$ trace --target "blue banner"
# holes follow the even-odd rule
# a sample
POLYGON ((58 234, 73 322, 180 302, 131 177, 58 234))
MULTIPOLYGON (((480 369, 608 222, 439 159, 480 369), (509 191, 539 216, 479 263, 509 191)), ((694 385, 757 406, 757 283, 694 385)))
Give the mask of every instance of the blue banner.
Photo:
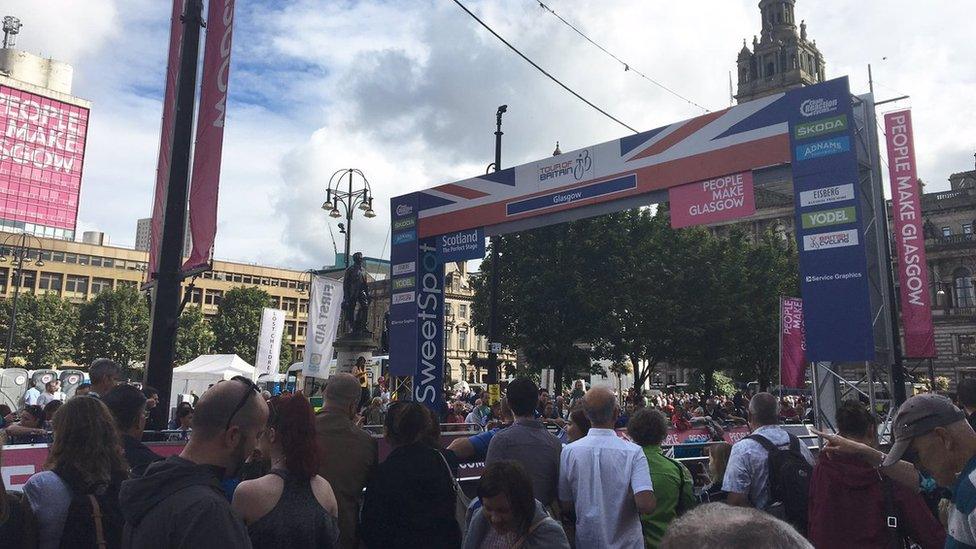
POLYGON ((807 360, 839 362, 868 361, 875 357, 862 211, 859 199, 861 195, 856 151, 851 149, 854 137, 852 124, 837 125, 836 120, 854 120, 847 77, 788 92, 782 100, 789 111, 793 180, 795 199, 795 223, 798 246, 807 348, 807 360), (831 124, 831 131, 844 130, 838 134, 825 139, 818 123, 831 124))
POLYGON ((394 376, 413 376, 416 370, 417 342, 417 320, 416 307, 417 285, 417 251, 416 230, 418 207, 417 193, 393 198, 391 202, 392 226, 404 230, 392 232, 391 261, 391 296, 389 336, 390 374, 394 376))
POLYGON ((445 263, 484 258, 486 250, 485 241, 485 236, 483 228, 476 228, 443 235, 437 237, 437 252, 441 261, 445 263))
POLYGON ((440 412, 444 401, 443 390, 444 368, 444 263, 437 252, 437 238, 424 238, 419 243, 417 259, 418 275, 418 288, 416 302, 417 331, 415 335, 417 342, 416 369, 413 380, 414 400, 440 412))
POLYGON ((636 174, 626 176, 584 186, 565 190, 506 204, 506 212, 508 216, 546 209, 600 196, 602 196, 636 188, 637 184, 636 174))

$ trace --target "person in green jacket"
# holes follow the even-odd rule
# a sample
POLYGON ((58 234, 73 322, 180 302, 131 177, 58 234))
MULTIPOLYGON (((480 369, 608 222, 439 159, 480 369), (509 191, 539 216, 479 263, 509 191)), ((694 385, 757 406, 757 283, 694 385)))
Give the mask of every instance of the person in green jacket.
POLYGON ((693 477, 684 465, 664 455, 660 446, 667 434, 669 422, 661 411, 643 408, 636 412, 630 419, 627 425, 627 433, 635 443, 641 446, 647 459, 657 504, 653 513, 641 516, 641 520, 645 546, 649 548, 658 547, 669 525, 675 518, 691 508, 696 502, 693 490, 693 477))

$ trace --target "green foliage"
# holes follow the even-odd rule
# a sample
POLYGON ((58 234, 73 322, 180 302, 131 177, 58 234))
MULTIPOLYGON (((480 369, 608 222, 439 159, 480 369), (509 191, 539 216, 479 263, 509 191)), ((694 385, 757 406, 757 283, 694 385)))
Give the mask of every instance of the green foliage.
POLYGON ((201 355, 210 353, 216 339, 214 333, 199 307, 188 304, 180 317, 175 345, 175 362, 179 365, 184 364, 201 355))
POLYGON ((688 390, 691 392, 705 392, 725 396, 732 396, 736 391, 735 386, 731 377, 721 371, 708 372, 704 371, 697 371, 689 380, 688 390), (706 378, 707 374, 712 376, 710 380, 706 378), (711 391, 705 388, 711 386, 711 391))
POLYGON ((92 300, 81 305, 79 309, 79 326, 75 339, 74 358, 77 363, 85 366, 97 358, 110 358, 127 369, 136 361, 144 360, 147 346, 149 318, 148 306, 143 296, 135 288, 121 287, 114 290, 107 290, 100 293, 92 300))
POLYGON ((255 363, 261 318, 263 308, 271 306, 271 297, 266 291, 254 287, 237 287, 226 292, 223 296, 217 314, 210 323, 215 337, 214 352, 220 354, 236 354, 251 365, 255 363))
MULTIPOLYGON (((23 360, 23 366, 30 369, 53 368, 60 367, 64 361, 70 358, 74 339, 78 324, 78 309, 71 303, 53 294, 37 296, 29 293, 20 294, 18 301, 16 330, 12 349, 12 353, 23 360)), ((0 304, 0 327, 4 338, 2 344, 6 347, 12 304, 12 300, 3 300, 0 304)))

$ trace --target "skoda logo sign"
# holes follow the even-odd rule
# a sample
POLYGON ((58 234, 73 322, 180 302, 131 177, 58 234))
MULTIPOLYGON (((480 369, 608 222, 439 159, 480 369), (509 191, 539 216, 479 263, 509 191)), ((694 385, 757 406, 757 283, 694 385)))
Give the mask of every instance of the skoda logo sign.
POLYGON ((399 204, 396 209, 396 216, 404 216, 409 215, 413 213, 413 209, 410 205, 404 204, 399 204))

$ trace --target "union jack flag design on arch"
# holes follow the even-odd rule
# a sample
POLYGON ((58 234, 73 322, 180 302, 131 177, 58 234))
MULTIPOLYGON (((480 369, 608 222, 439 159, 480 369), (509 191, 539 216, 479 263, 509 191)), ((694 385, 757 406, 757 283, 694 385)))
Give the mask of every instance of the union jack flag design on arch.
POLYGON ((416 193, 419 207, 419 237, 444 234, 473 227, 488 227, 506 222, 649 193, 683 184, 774 165, 788 164, 791 160, 788 120, 793 103, 786 94, 780 93, 730 108, 616 140, 477 177, 439 186, 416 193), (636 185, 624 183, 624 179, 636 181, 636 185))

